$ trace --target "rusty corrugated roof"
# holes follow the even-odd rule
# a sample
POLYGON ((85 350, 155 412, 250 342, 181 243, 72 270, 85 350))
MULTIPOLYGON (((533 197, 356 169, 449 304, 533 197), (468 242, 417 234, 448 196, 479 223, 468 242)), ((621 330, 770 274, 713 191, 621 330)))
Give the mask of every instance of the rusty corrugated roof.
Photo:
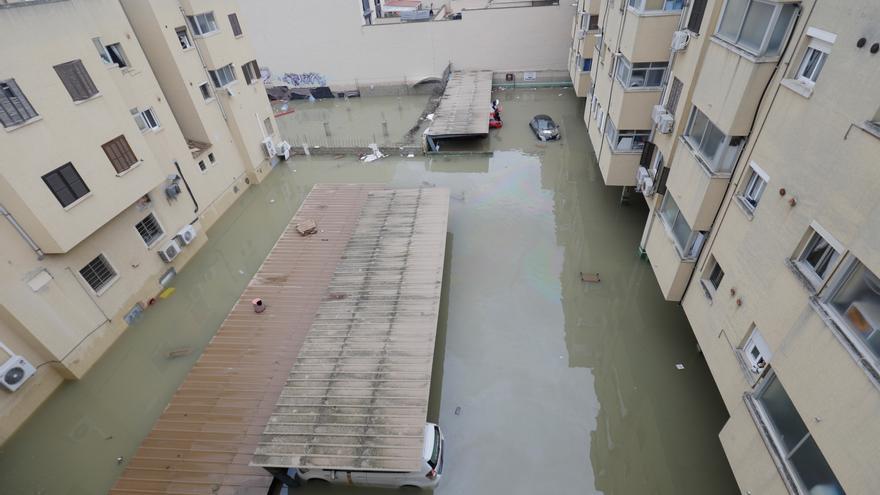
POLYGON ((420 467, 442 282, 448 215, 448 191, 442 188, 370 191, 357 224, 328 287, 328 296, 321 304, 251 463, 258 466, 411 471, 420 467))
POLYGON ((383 189, 375 185, 317 185, 313 189, 188 375, 110 492, 114 494, 264 494, 272 479, 263 469, 250 464, 267 422, 272 415, 305 338, 322 304, 336 288, 327 289, 347 264, 342 263, 344 253, 364 230, 379 226, 362 220, 362 212, 370 203, 370 193, 383 189), (304 237, 296 233, 296 225, 307 219, 314 219, 319 227, 316 234, 304 237), (261 314, 254 313, 250 300, 260 297, 266 301, 267 309, 261 314))

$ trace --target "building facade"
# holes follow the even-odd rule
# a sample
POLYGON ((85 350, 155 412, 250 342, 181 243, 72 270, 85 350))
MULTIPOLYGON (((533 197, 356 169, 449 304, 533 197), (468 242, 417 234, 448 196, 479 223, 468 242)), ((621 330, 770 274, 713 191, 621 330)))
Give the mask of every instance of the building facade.
POLYGON ((1 0, 0 5, 0 148, 4 149, 0 167, 0 235, 5 249, 0 297, 0 395, 0 444, 65 380, 80 379, 138 315, 156 303, 175 275, 207 241, 206 231, 249 185, 260 181, 277 161, 266 142, 277 143, 277 129, 248 37, 241 26, 235 1, 1 0))
POLYGON ((606 185, 634 187, 650 206, 640 250, 647 255, 665 298, 682 304, 730 415, 719 437, 743 494, 856 494, 877 492, 880 475, 873 467, 880 430, 875 418, 880 408, 880 204, 876 192, 880 186, 880 4, 872 0, 829 1, 725 0, 605 0, 599 4, 600 38, 593 53, 592 84, 584 115, 606 185))

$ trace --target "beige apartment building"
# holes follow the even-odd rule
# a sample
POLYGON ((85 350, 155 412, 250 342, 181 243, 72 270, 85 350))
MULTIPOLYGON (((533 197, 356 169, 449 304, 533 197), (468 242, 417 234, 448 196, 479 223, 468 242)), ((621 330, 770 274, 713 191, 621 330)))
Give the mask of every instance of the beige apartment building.
POLYGON ((80 379, 140 313, 161 302, 160 294, 173 284, 172 278, 206 242, 206 231, 249 185, 260 181, 277 161, 277 129, 251 45, 234 1, 218 0, 0 0, 0 199, 0 234, 4 247, 0 307, 0 444, 64 381, 80 379))
POLYGON ((880 4, 873 0, 687 0, 605 0, 599 4, 600 37, 592 56, 592 84, 584 116, 606 185, 633 187, 643 195, 650 210, 640 248, 646 253, 665 298, 682 304, 730 415, 719 437, 743 494, 866 494, 880 491, 880 473, 875 469, 880 435, 880 265, 880 71, 880 4))

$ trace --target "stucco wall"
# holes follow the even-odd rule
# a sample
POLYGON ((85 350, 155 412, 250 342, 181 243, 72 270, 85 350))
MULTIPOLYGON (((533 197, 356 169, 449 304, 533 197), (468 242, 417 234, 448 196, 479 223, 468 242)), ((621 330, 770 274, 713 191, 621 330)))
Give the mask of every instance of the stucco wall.
POLYGON ((354 0, 265 0, 260 2, 240 2, 242 20, 252 39, 260 65, 270 68, 274 76, 284 73, 319 73, 333 88, 360 85, 407 82, 412 83, 426 77, 439 76, 450 61, 458 69, 489 69, 498 71, 533 70, 566 70, 572 18, 576 9, 568 1, 556 6, 511 8, 465 11, 461 20, 362 26, 360 1, 354 0))

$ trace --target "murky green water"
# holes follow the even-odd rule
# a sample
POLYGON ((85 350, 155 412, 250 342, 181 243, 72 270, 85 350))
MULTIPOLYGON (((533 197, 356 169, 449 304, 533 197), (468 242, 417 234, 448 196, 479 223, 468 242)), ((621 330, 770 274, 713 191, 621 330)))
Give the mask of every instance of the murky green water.
MULTIPOLYGON (((603 187, 584 128, 581 103, 569 90, 503 91, 505 127, 492 135, 491 146, 498 151, 492 157, 388 158, 366 165, 351 158, 297 158, 273 172, 263 184, 251 188, 208 234, 211 241, 175 280, 176 294, 145 314, 82 381, 65 385, 0 451, 0 494, 92 494, 105 492, 123 468, 115 459, 132 455, 197 356, 167 359, 167 351, 183 346, 204 347, 312 185, 317 182, 378 182, 407 187, 438 185, 451 189, 450 235, 446 293, 439 337, 442 363, 436 364, 430 416, 438 419, 448 440, 444 479, 437 494, 732 494, 738 492, 717 437, 726 413, 680 307, 664 302, 648 265, 635 252, 647 210, 642 205, 618 206, 620 189, 603 187), (562 125, 563 141, 544 145, 534 142, 526 123, 536 113, 548 113, 562 125), (602 282, 591 286, 580 281, 579 272, 600 272, 602 282)), ((368 493, 364 490, 309 489, 302 492, 368 493)), ((409 105, 416 116, 423 101, 409 105)))

